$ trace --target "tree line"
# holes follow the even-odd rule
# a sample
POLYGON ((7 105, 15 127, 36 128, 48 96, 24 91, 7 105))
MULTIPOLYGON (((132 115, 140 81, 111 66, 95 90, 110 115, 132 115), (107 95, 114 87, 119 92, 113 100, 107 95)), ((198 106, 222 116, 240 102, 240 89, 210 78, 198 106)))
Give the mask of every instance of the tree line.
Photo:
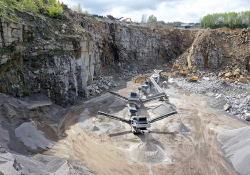
POLYGON ((200 22, 201 24, 199 25, 203 28, 208 28, 208 27, 213 29, 216 28, 227 27, 232 29, 239 28, 246 28, 250 26, 250 11, 243 11, 238 13, 234 12, 224 13, 219 13, 209 14, 202 18, 200 22))
POLYGON ((150 23, 157 22, 157 17, 153 16, 155 15, 150 15, 147 20, 147 16, 148 15, 144 14, 143 13, 141 23, 150 23))

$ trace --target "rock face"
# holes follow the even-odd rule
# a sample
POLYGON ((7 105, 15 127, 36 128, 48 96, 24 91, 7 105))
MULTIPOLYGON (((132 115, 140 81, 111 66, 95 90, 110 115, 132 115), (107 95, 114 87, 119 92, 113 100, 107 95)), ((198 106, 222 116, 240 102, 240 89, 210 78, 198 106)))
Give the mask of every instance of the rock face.
POLYGON ((180 30, 174 29, 170 30, 162 29, 151 29, 144 27, 140 27, 123 23, 111 23, 97 20, 93 17, 82 14, 78 14, 75 18, 79 25, 86 30, 93 34, 93 38, 94 62, 96 63, 95 67, 95 71, 97 75, 101 65, 117 65, 121 69, 129 67, 138 67, 140 71, 140 69, 144 67, 144 70, 150 66, 154 66, 157 64, 163 64, 168 62, 176 58, 186 50, 186 49, 190 47, 196 36, 197 31, 180 30))
POLYGON ((247 78, 246 70, 250 70, 249 62, 250 58, 247 54, 247 48, 249 31, 241 30, 234 32, 221 29, 215 30, 189 30, 167 29, 154 29, 127 23, 102 20, 97 19, 89 15, 74 13, 64 5, 64 19, 56 19, 33 15, 29 13, 14 12, 22 19, 22 23, 18 24, 1 20, 0 29, 0 93, 5 93, 14 96, 24 96, 36 93, 41 93, 45 94, 56 103, 64 106, 74 103, 78 96, 85 97, 89 96, 87 86, 91 85, 93 81, 93 77, 99 77, 103 70, 113 70, 123 72, 139 72, 143 70, 167 63, 177 58, 184 67, 187 66, 193 69, 230 69, 230 71, 223 71, 219 74, 230 80, 235 81, 242 75, 247 78), (236 71, 237 67, 240 71, 236 71))
POLYGON ((99 76, 102 72, 102 67, 115 66, 117 65, 118 69, 132 69, 136 67, 136 70, 146 69, 151 66, 153 67, 157 64, 162 64, 172 60, 189 48, 195 38, 196 31, 151 29, 122 23, 113 23, 97 20, 91 16, 74 13, 65 6, 64 11, 70 16, 62 20, 38 17, 31 14, 16 12, 22 19, 26 25, 9 22, 1 21, 0 30, 0 41, 1 51, 0 60, 1 64, 0 71, 0 92, 14 96, 25 96, 36 93, 43 93, 57 103, 65 106, 74 102, 78 96, 84 97, 88 96, 87 86, 92 84, 93 76, 99 76))
POLYGON ((72 33, 73 27, 69 25, 65 28, 66 25, 52 25, 54 21, 52 20, 40 18, 26 14, 21 14, 24 20, 27 25, 6 22, 2 20, 0 24, 0 39, 1 52, 0 59, 0 92, 20 97, 36 93, 41 93, 45 94, 55 102, 64 106, 68 104, 73 103, 78 96, 89 96, 86 90, 87 84, 92 84, 94 70, 93 55, 92 38, 89 32, 85 31, 76 32, 75 35, 71 35, 72 33))
MULTIPOLYGON (((200 69, 208 68, 211 69, 215 69, 219 68, 224 65, 229 66, 233 66, 232 62, 236 62, 240 67, 244 67, 244 69, 249 69, 249 62, 248 43, 250 42, 249 37, 250 33, 248 30, 244 30, 239 29, 235 31, 225 28, 221 28, 223 29, 218 29, 214 30, 208 29, 200 32, 198 36, 193 43, 190 49, 188 49, 184 55, 186 56, 181 58, 185 61, 187 61, 189 68, 200 69)), ((240 75, 239 71, 235 70, 233 73, 234 76, 240 75)))
POLYGON ((190 68, 193 66, 194 66, 199 69, 200 68, 218 68, 221 64, 223 60, 223 56, 222 49, 224 49, 220 47, 218 43, 219 42, 215 37, 211 37, 211 33, 209 32, 204 32, 198 37, 197 37, 189 50, 189 53, 187 57, 188 65, 189 69, 190 68))

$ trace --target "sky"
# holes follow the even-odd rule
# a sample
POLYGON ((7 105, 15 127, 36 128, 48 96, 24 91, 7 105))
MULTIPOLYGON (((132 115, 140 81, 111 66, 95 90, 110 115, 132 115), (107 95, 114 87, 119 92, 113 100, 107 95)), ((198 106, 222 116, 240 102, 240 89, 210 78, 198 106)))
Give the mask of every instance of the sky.
POLYGON ((69 4, 71 7, 79 3, 80 3, 83 9, 83 10, 87 10, 90 14, 94 14, 106 16, 107 15, 112 15, 117 18, 123 17, 123 18, 130 18, 136 22, 140 22, 144 13, 148 16, 152 15, 156 16, 158 21, 171 22, 177 21, 189 23, 190 22, 194 23, 199 22, 202 18, 208 14, 217 13, 231 12, 250 11, 250 0, 62 0, 65 4, 69 4))

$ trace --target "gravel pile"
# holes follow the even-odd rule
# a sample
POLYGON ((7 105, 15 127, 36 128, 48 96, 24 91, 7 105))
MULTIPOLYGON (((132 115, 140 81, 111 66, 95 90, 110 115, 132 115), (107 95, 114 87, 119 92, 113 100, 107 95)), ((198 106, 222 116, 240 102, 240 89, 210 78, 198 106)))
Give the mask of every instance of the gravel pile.
POLYGON ((144 142, 131 148, 131 154, 134 158, 140 162, 144 163, 153 164, 158 164, 162 162, 166 157, 166 156, 164 152, 159 146, 154 144, 155 143, 149 142, 144 142))
POLYGON ((226 96, 228 108, 227 112, 239 118, 244 119, 249 121, 250 119, 250 92, 245 92, 247 93, 237 94, 231 94, 226 96))
POLYGON ((234 91, 238 89, 248 89, 249 85, 247 84, 240 83, 236 85, 237 84, 228 83, 227 81, 219 79, 214 77, 210 78, 208 77, 204 77, 206 78, 202 81, 192 82, 188 82, 183 78, 177 78, 176 81, 176 85, 181 88, 188 91, 195 93, 201 94, 210 92, 217 93, 224 93, 227 91, 234 91))
POLYGON ((235 170, 239 173, 243 175, 249 175, 250 173, 250 165, 249 167, 250 161, 249 157, 250 155, 250 148, 249 150, 250 140, 249 136, 250 134, 250 128, 248 127, 238 129, 230 130, 224 132, 218 133, 217 138, 218 141, 221 145, 221 147, 224 153, 224 157, 231 162, 235 170))
POLYGON ((250 121, 250 97, 249 82, 245 83, 241 83, 239 82, 238 84, 230 83, 224 80, 213 77, 212 78, 208 77, 203 77, 203 81, 191 82, 187 82, 184 78, 170 79, 169 81, 176 82, 176 86, 190 92, 201 94, 210 93, 214 93, 214 100, 224 100, 226 101, 226 105, 224 106, 224 110, 233 115, 239 118, 244 119, 250 121))
POLYGON ((108 90, 113 87, 116 87, 117 85, 113 79, 113 77, 109 77, 101 76, 97 78, 97 79, 93 81, 92 85, 88 86, 87 88, 89 95, 93 96, 97 94, 101 94, 99 93, 104 90, 108 90))

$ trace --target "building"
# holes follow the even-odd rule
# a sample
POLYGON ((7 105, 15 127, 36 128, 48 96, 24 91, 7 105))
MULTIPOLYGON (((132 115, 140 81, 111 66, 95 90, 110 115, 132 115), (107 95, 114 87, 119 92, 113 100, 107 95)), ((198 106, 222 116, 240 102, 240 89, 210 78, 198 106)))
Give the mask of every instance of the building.
POLYGON ((174 28, 181 29, 199 29, 200 25, 200 23, 182 23, 181 25, 173 26, 174 28))

